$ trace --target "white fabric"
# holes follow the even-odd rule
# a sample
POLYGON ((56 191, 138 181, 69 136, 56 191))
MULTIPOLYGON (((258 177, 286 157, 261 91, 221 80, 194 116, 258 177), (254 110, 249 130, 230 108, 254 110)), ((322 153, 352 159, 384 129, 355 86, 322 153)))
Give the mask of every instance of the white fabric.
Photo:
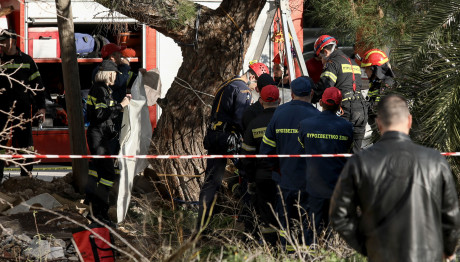
MULTIPOLYGON (((152 129, 150 121, 145 90, 142 75, 140 73, 134 82, 131 90, 132 98, 130 104, 124 108, 121 133, 120 134, 120 150, 119 155, 146 155, 148 152, 152 135, 152 129)), ((117 204, 117 221, 120 222, 124 220, 129 205, 134 178, 138 174, 143 171, 148 165, 148 159, 135 159, 119 158, 120 175, 120 179, 117 204)))

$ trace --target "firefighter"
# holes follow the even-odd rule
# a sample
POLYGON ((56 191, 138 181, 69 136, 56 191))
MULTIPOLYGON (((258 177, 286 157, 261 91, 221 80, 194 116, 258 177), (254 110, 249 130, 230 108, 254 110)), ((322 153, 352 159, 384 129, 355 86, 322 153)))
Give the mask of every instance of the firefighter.
MULTIPOLYGON (((237 153, 241 145, 243 128, 242 123, 242 118, 244 110, 250 105, 252 97, 251 90, 255 89, 258 76, 257 72, 261 73, 266 67, 263 63, 256 63, 251 65, 247 71, 241 76, 236 76, 225 82, 218 88, 213 103, 209 120, 209 124, 203 142, 204 148, 212 155, 233 154, 237 153)), ((215 201, 216 193, 220 187, 222 182, 227 162, 226 158, 209 158, 207 161, 204 183, 200 191, 199 200, 199 208, 198 219, 196 227, 196 233, 201 232, 207 224, 212 214, 212 203, 215 201)))
MULTIPOLYGON (((246 128, 251 121, 264 110, 260 98, 257 101, 251 105, 244 111, 242 119, 243 131, 247 129, 246 128)), ((263 73, 258 75, 257 84, 255 88, 255 89, 259 95, 261 91, 264 86, 269 85, 275 85, 275 82, 268 72, 268 67, 266 70, 267 73, 263 73)))
MULTIPOLYGON (((323 110, 320 114, 304 120, 300 122, 298 138, 305 154, 331 154, 348 153, 352 150, 353 134, 353 127, 351 123, 344 119, 337 116, 335 112, 339 111, 342 98, 341 91, 335 87, 329 87, 324 92, 320 101, 320 105, 323 110)), ((310 226, 306 225, 303 227, 306 231, 307 245, 313 244, 313 232, 321 233, 322 229, 326 228, 329 222, 329 218, 328 214, 330 199, 336 183, 347 158, 339 157, 324 158, 317 157, 315 158, 306 158, 306 190, 308 194, 308 216, 311 221, 310 226), (312 230, 314 225, 315 231, 312 230)))
MULTIPOLYGON (((116 153, 111 150, 110 146, 111 140, 116 139, 118 135, 115 125, 114 120, 130 102, 129 98, 125 97, 119 104, 112 98, 112 91, 110 87, 114 82, 119 71, 115 63, 109 60, 104 60, 95 76, 95 81, 88 95, 87 106, 88 118, 90 123, 87 132, 87 139, 89 148, 92 155, 111 155, 116 153)), ((93 216, 105 223, 111 224, 108 216, 109 202, 109 192, 117 178, 114 167, 113 159, 96 158, 91 160, 91 167, 86 188, 86 194, 85 203, 89 205, 93 216)))
POLYGON ((343 98, 342 103, 343 114, 341 116, 352 123, 354 128, 353 138, 354 142, 353 152, 360 152, 364 136, 367 123, 367 113, 368 109, 367 102, 361 92, 362 87, 361 74, 361 69, 353 60, 348 57, 340 50, 337 47, 338 42, 334 37, 327 35, 322 35, 315 41, 314 48, 315 53, 322 58, 324 66, 320 79, 315 88, 315 95, 312 103, 318 102, 326 88, 333 86, 337 87, 342 93, 343 98))
MULTIPOLYGON (((260 149, 260 154, 301 154, 303 149, 298 142, 298 128, 300 121, 320 113, 311 103, 313 93, 312 89, 314 85, 313 81, 310 77, 302 76, 291 82, 291 101, 278 107, 268 125, 261 144, 260 149)), ((288 229, 287 220, 289 223, 289 228, 293 229, 294 223, 294 219, 300 219, 298 216, 300 205, 301 211, 307 209, 306 205, 307 195, 305 191, 306 182, 305 173, 305 160, 301 158, 281 158, 277 161, 270 159, 265 160, 272 165, 273 170, 279 170, 272 173, 272 178, 281 189, 282 198, 279 196, 275 209, 280 221, 282 229, 288 229)), ((284 232, 281 232, 282 245, 286 245, 284 232)), ((287 245, 286 250, 290 251, 292 247, 287 245)))
MULTIPOLYGON (((262 234, 272 231, 269 225, 277 225, 274 215, 269 206, 275 206, 276 200, 276 185, 271 176, 271 167, 265 163, 262 159, 248 158, 241 159, 243 168, 245 171, 248 182, 248 193, 253 196, 252 201, 254 207, 259 218, 261 228, 260 229, 262 234)), ((252 119, 244 133, 242 148, 242 153, 251 155, 255 154, 259 154, 260 145, 267 126, 271 119, 280 101, 278 88, 274 85, 265 85, 260 93, 260 102, 264 109, 259 115, 252 119)), ((254 219, 246 229, 254 233, 255 227, 254 219)))
MULTIPOLYGON (((110 43, 103 46, 101 50, 101 57, 105 60, 111 61, 115 63, 117 67, 118 72, 115 80, 110 87, 112 91, 112 96, 115 101, 119 103, 126 97, 127 91, 128 86, 132 83, 135 78, 135 73, 131 71, 130 62, 126 57, 122 56, 122 52, 126 50, 126 46, 119 46, 113 43, 110 43)), ((118 153, 120 146, 118 138, 112 140, 110 146, 112 152, 118 153)), ((122 113, 118 117, 113 120, 118 133, 120 133, 121 129, 122 121, 122 113)), ((97 67, 93 69, 92 76, 93 84, 96 73, 99 71, 100 64, 97 67)), ((145 69, 140 69, 144 71, 141 72, 145 72, 145 69)))
POLYGON ((385 90, 392 88, 395 84, 394 78, 394 74, 389 64, 389 60, 386 54, 382 50, 376 49, 371 49, 366 52, 361 62, 361 67, 364 68, 369 80, 369 89, 368 93, 369 101, 369 107, 368 109, 369 113, 368 122, 372 129, 373 134, 377 134, 377 127, 375 122, 376 114, 376 108, 377 104, 380 100, 380 96, 384 93, 385 90))
MULTIPOLYGON (((0 112, 0 123, 4 133, 6 131, 5 137, 2 137, 2 146, 6 146, 9 139, 6 137, 10 132, 4 128, 12 127, 11 134, 13 148, 21 148, 33 151, 32 124, 30 120, 32 117, 32 112, 35 110, 41 121, 45 121, 45 101, 44 88, 40 74, 37 66, 32 58, 18 49, 16 45, 16 32, 12 29, 4 30, 0 34, 1 58, 0 56, 2 75, 0 79, 0 88, 5 90, 0 92, 0 109, 8 113, 12 108, 12 116, 0 112), (21 114, 23 119, 30 122, 20 121, 21 114)), ((34 165, 25 165, 20 172, 21 176, 28 176, 34 165)), ((5 162, 0 160, 0 184, 2 180, 5 162)), ((4 154, 6 150, 2 149, 0 153, 4 154)))

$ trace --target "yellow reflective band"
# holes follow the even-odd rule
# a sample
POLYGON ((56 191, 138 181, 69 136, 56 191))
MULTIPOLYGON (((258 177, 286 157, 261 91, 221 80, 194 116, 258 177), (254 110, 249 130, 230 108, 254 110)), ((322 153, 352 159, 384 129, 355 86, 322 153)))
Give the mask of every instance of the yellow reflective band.
POLYGON ((122 172, 118 169, 115 169, 115 174, 120 174, 122 172))
POLYGON ((98 175, 96 171, 94 170, 89 170, 88 173, 90 176, 94 176, 94 177, 98 178, 98 175))
POLYGON ((6 154, 6 149, 0 149, 0 154, 6 154))
POLYGON ((101 178, 99 182, 100 183, 106 186, 112 187, 114 183, 114 182, 101 178))
POLYGON ((286 245, 286 251, 295 251, 295 250, 294 246, 290 245, 286 245))
POLYGON ((285 239, 286 235, 286 232, 282 230, 280 232, 279 230, 279 235, 280 237, 284 237, 285 239))
POLYGON ((133 72, 131 71, 129 71, 128 74, 129 76, 126 82, 126 86, 128 86, 133 76, 133 72))
POLYGON ((108 106, 104 103, 97 103, 95 106, 96 109, 103 108, 108 108, 108 106))
POLYGON ((250 152, 254 152, 256 151, 256 147, 253 147, 248 145, 244 143, 242 145, 242 149, 244 149, 246 151, 250 152))
POLYGON ((263 143, 264 143, 272 147, 276 147, 276 142, 272 140, 268 139, 264 134, 263 139, 263 143))
POLYGON ((298 129, 276 129, 276 133, 279 134, 277 133, 288 134, 294 134, 298 133, 298 129))
POLYGON ((31 81, 40 76, 40 74, 38 70, 37 72, 36 72, 29 77, 29 81, 31 81))
POLYGON ((254 138, 260 138, 264 136, 266 129, 266 127, 262 127, 260 128, 252 129, 253 137, 254 138))
POLYGON ((116 106, 116 102, 112 100, 110 102, 110 107, 114 106, 115 104, 116 106))
POLYGON ((235 169, 234 174, 239 175, 239 170, 237 169, 235 169))
POLYGON ((237 183, 233 185, 231 189, 232 194, 237 188, 238 188, 239 184, 237 183))
POLYGON ((96 98, 90 95, 88 95, 87 100, 86 104, 87 103, 89 105, 95 105, 97 100, 96 98))
POLYGON ((338 140, 345 141, 349 139, 349 137, 341 135, 331 134, 323 134, 311 133, 307 133, 306 136, 308 138, 320 139, 333 140, 338 140))
POLYGON ((355 65, 353 65, 353 69, 350 64, 343 64, 341 65, 342 67, 342 72, 345 73, 353 73, 353 70, 356 75, 361 75, 361 70, 359 66, 355 65))
POLYGON ((335 83, 337 80, 337 76, 333 73, 329 71, 326 71, 322 73, 320 77, 328 77, 335 83))
POLYGON ((217 127, 222 125, 224 123, 221 121, 219 121, 212 126, 212 130, 216 130, 217 127))
POLYGON ((277 231, 278 230, 268 227, 262 227, 260 230, 261 233, 264 234, 276 233, 277 231))
POLYGON ((23 68, 26 69, 30 69, 30 64, 26 63, 27 64, 5 64, 1 66, 2 68, 13 69, 23 68))
POLYGON ((304 147, 304 145, 301 140, 299 136, 298 138, 298 141, 301 145, 303 149, 304 147))

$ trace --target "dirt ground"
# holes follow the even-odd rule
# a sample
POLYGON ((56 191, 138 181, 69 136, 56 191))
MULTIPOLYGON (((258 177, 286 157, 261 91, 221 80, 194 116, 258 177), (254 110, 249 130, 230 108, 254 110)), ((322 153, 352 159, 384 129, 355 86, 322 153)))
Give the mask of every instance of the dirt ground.
MULTIPOLYGON (((28 177, 13 177, 5 180, 0 187, 0 192, 14 200, 12 203, 14 206, 35 196, 45 193, 51 194, 62 206, 51 211, 36 210, 32 210, 28 212, 9 215, 5 215, 5 213, 0 213, 0 246, 0 261, 22 261, 20 257, 24 257, 23 253, 27 246, 25 243, 17 240, 18 236, 24 235, 33 238, 39 236, 44 239, 61 239, 66 242, 65 252, 66 256, 71 256, 75 259, 77 255, 76 252, 66 252, 70 249, 74 250, 71 243, 72 233, 82 230, 82 225, 88 226, 88 220, 84 217, 84 213, 88 210, 87 206, 81 203, 84 196, 76 192, 71 183, 71 174, 61 178, 56 178, 50 182, 28 177), (6 238, 11 238, 11 232, 15 241, 8 241, 8 249, 4 243, 6 238), (9 233, 4 233, 10 230, 9 233)), ((62 261, 74 261, 67 258, 62 261)), ((118 232, 122 235, 127 236, 122 232, 118 232)), ((51 260, 54 261, 60 261, 62 260, 51 260)))

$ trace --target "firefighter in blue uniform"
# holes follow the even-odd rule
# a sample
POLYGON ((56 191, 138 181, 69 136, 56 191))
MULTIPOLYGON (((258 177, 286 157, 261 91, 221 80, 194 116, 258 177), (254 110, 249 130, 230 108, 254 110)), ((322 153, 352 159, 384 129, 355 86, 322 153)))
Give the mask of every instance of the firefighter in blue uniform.
MULTIPOLYGON (((253 69, 249 68, 243 76, 237 76, 225 82, 218 88, 213 103, 209 123, 203 143, 209 155, 236 154, 241 146, 242 134, 243 130, 242 123, 242 118, 244 110, 250 105, 252 97, 250 92, 255 88, 258 75, 253 69)), ((221 185, 225 171, 227 159, 223 158, 219 159, 207 159, 204 183, 200 191, 199 200, 199 208, 198 219, 196 228, 197 232, 201 231, 209 221, 211 216, 212 204, 221 185)))
MULTIPOLYGON (((304 76, 297 78, 291 82, 291 101, 278 107, 273 116, 265 132, 260 149, 260 154, 301 154, 303 149, 298 141, 298 128, 301 121, 307 118, 319 114, 319 112, 311 103, 312 96, 313 80, 309 77, 304 76)), ((279 170, 279 172, 272 172, 272 178, 280 186, 283 200, 278 199, 275 210, 278 215, 282 228, 287 229, 286 216, 289 223, 289 228, 293 227, 293 219, 298 219, 298 210, 297 206, 298 198, 300 198, 300 203, 298 203, 302 209, 306 210, 306 205, 307 195, 305 191, 305 186, 306 182, 305 175, 305 160, 301 158, 279 158, 279 160, 267 159, 270 162, 279 162, 279 168, 275 166, 273 170, 279 170)), ((284 242, 285 232, 281 232, 282 241, 284 242)), ((290 250, 290 246, 286 246, 286 250, 290 250)))
MULTIPOLYGON (((115 63, 109 60, 104 60, 95 76, 95 81, 88 94, 87 105, 88 118, 90 123, 87 132, 87 139, 89 148, 92 155, 111 155, 116 153, 112 151, 110 145, 112 140, 118 138, 118 132, 115 126, 114 120, 120 115, 124 107, 128 105, 130 100, 126 96, 119 104, 112 98, 112 91, 110 87, 114 82, 119 71, 115 63)), ((87 182, 85 203, 91 206, 92 215, 96 218, 105 223, 111 223, 108 215, 109 205, 109 193, 114 183, 118 178, 114 168, 113 159, 95 158, 90 163, 91 168, 87 182)))
MULTIPOLYGON (((44 121, 46 112, 45 105, 45 101, 44 88, 38 67, 32 58, 18 49, 16 45, 16 32, 12 29, 2 30, 0 34, 0 42, 2 54, 0 58, 1 62, 1 68, 3 75, 0 79, 0 88, 4 89, 0 94, 0 109, 8 113, 14 104, 12 111, 12 117, 21 117, 25 120, 30 120, 32 117, 32 112, 37 110, 37 114, 41 114, 40 119, 44 121)), ((19 128, 14 126, 21 122, 16 119, 12 119, 8 122, 9 115, 0 113, 0 124, 2 128, 15 127, 12 130, 12 146, 15 148, 21 148, 34 151, 32 135, 32 122, 21 123, 19 128)), ((28 176, 34 165, 26 165, 20 172, 21 176, 28 176)), ((0 184, 2 180, 5 162, 0 159, 0 184)), ((8 141, 7 138, 3 137, 1 142, 4 147, 8 141)), ((6 153, 3 148, 0 153, 6 153)), ((26 163, 31 161, 27 159, 26 163)))
POLYGON ((342 93, 343 98, 342 103, 342 108, 343 112, 341 116, 353 124, 354 130, 353 138, 354 140, 353 152, 358 153, 361 149, 362 141, 364 137, 367 123, 368 104, 361 91, 362 87, 361 74, 361 68, 357 65, 355 61, 346 56, 342 51, 337 48, 337 41, 334 37, 327 35, 322 35, 315 41, 314 48, 316 54, 322 58, 324 66, 320 79, 315 89, 315 96, 312 103, 318 102, 321 98, 322 94, 326 88, 334 86, 338 88, 342 93))
MULTIPOLYGON (((299 141, 304 150, 304 154, 329 154, 348 153, 352 150, 353 134, 353 127, 351 123, 344 119, 337 116, 336 114, 339 110, 342 99, 341 91, 335 87, 329 87, 324 92, 320 101, 320 104, 323 110, 320 114, 304 120, 300 122, 299 131, 299 141)), ((327 227, 329 220, 329 204, 335 185, 347 159, 342 157, 316 157, 314 158, 306 158, 306 190, 308 194, 308 217, 314 224, 317 234, 320 234, 323 229, 327 227)), ((305 225, 303 230, 306 230, 307 245, 311 245, 313 241, 313 223, 309 225, 305 225)))

